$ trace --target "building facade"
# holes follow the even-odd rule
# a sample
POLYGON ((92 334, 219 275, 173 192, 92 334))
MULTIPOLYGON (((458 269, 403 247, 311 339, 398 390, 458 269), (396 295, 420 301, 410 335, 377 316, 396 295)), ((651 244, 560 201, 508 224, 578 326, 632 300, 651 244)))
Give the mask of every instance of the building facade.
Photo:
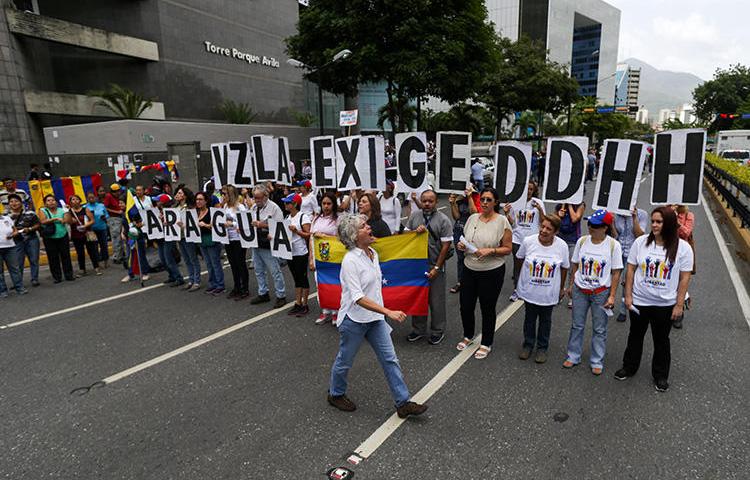
POLYGON ((638 101, 640 84, 641 72, 640 68, 636 68, 624 63, 618 64, 615 79, 615 107, 628 107, 629 115, 635 119, 638 111, 639 105, 638 101))
POLYGON ((580 95, 596 97, 600 103, 610 104, 614 102, 616 64, 619 43, 620 11, 602 0, 486 0, 489 18, 495 25, 497 33, 516 41, 522 34, 541 42, 547 47, 549 60, 568 66, 572 74, 580 83, 580 95))
MULTIPOLYGON (((284 39, 296 32, 300 3, 293 1, 263 0, 220 0, 208 2, 196 0, 78 0, 74 2, 51 0, 0 0, 0 154, 46 154, 42 129, 46 127, 99 121, 115 116, 99 104, 92 92, 106 90, 110 84, 120 85, 154 100, 154 104, 141 118, 157 120, 220 122, 225 119, 218 107, 225 101, 248 104, 257 115, 254 121, 266 124, 296 125, 295 112, 309 111, 317 119, 317 85, 306 83, 301 71, 287 64, 284 39)), ((324 95, 325 126, 337 126, 342 100, 334 95, 324 95)))

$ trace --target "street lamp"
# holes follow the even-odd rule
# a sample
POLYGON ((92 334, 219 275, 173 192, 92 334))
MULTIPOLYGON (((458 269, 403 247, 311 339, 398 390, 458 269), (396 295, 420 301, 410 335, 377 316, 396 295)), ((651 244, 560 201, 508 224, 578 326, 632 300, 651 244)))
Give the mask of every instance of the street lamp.
POLYGON ((291 66, 297 68, 304 68, 309 70, 308 76, 311 76, 317 73, 319 122, 320 135, 324 135, 323 116, 323 101, 321 81, 321 71, 331 65, 337 62, 346 59, 352 55, 351 49, 343 49, 335 54, 330 61, 319 67, 311 66, 293 58, 287 59, 286 63, 291 66))

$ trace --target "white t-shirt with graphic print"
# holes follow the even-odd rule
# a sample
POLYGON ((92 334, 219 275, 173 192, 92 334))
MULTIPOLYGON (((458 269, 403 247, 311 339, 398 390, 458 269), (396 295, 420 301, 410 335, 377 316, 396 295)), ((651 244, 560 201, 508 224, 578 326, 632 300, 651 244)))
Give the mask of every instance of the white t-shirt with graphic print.
POLYGON ((693 258, 693 252, 689 244, 680 238, 674 264, 666 259, 666 250, 663 246, 659 246, 654 242, 647 246, 648 235, 639 236, 634 242, 627 260, 629 264, 636 265, 633 286, 633 304, 643 306, 670 306, 676 303, 680 272, 692 272, 693 258))
POLYGON ((560 300, 559 294, 561 286, 561 269, 568 269, 570 265, 568 254, 568 248, 566 242, 555 235, 552 245, 546 247, 540 243, 538 235, 532 235, 523 240, 516 256, 524 262, 520 272, 517 290, 518 297, 526 302, 536 305, 543 306, 556 305, 560 300))
POLYGON ((611 287, 611 271, 623 268, 621 244, 608 235, 599 245, 593 243, 590 236, 586 235, 580 238, 577 242, 571 258, 571 262, 579 264, 574 280, 575 284, 582 289, 593 290, 603 287, 611 287))
POLYGON ((520 245, 525 238, 539 233, 541 222, 539 210, 534 206, 538 203, 541 207, 543 212, 545 211, 544 206, 542 201, 536 198, 532 198, 527 203, 523 210, 513 212, 514 216, 513 233, 512 242, 520 245))

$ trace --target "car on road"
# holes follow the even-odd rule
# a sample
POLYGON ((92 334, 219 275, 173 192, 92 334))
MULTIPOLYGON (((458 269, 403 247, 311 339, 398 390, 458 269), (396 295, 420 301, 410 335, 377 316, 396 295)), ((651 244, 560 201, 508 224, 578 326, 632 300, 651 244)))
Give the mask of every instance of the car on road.
POLYGON ((725 150, 721 152, 720 157, 737 162, 743 165, 750 165, 750 150, 725 150))

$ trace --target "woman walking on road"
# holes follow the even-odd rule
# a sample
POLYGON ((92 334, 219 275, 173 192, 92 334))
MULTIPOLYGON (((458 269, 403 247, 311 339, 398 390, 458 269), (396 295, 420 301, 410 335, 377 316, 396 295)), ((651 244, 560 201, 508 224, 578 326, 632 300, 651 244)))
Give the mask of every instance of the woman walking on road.
POLYGON ((70 255, 70 243, 68 234, 65 224, 65 212, 58 206, 54 195, 49 194, 44 197, 44 207, 40 208, 39 213, 40 222, 42 223, 41 231, 51 273, 54 279, 53 283, 60 283, 63 279, 63 274, 66 281, 71 281, 75 280, 70 255))
POLYGON ((221 295, 225 292, 224 275, 221 259, 221 244, 212 241, 212 226, 209 207, 210 196, 204 192, 200 192, 195 195, 195 205, 197 210, 198 224, 201 234, 201 238, 200 249, 208 270, 208 288, 205 293, 217 296, 221 295))
POLYGON ((683 307, 691 277, 694 259, 692 250, 687 242, 679 238, 677 216, 672 208, 660 207, 653 210, 651 217, 651 234, 637 238, 629 254, 625 287, 625 303, 630 312, 630 330, 624 355, 622 368, 615 373, 615 379, 624 380, 635 375, 639 368, 642 356, 644 336, 650 324, 654 347, 652 362, 652 375, 656 390, 662 392, 669 388, 668 380, 671 358, 669 334, 674 320, 683 315, 683 307))
POLYGON ((75 248, 81 277, 87 274, 86 268, 85 255, 87 251, 94 268, 96 275, 102 275, 99 265, 99 260, 97 251, 98 243, 98 239, 90 227, 95 223, 93 213, 82 204, 81 198, 77 195, 71 195, 68 200, 70 207, 67 221, 71 227, 71 238, 75 248))
POLYGON ((390 334, 392 329, 383 317, 402 323, 406 318, 405 312, 389 310, 383 306, 382 287, 382 273, 380 269, 378 254, 370 246, 375 240, 370 227, 361 215, 345 215, 338 226, 338 236, 347 249, 341 265, 340 276, 342 289, 340 315, 338 325, 340 336, 339 350, 332 368, 327 402, 341 411, 355 411, 357 406, 346 396, 348 374, 360 345, 365 339, 371 345, 383 370, 394 400, 397 413, 400 418, 422 414, 427 410, 427 406, 410 401, 410 394, 403 377, 390 334))
MULTIPOLYGON (((315 237, 331 236, 335 237, 337 233, 338 213, 337 198, 335 193, 331 192, 325 192, 321 199, 321 214, 317 216, 312 220, 310 232, 311 232, 309 248, 309 270, 315 272, 315 237)), ((321 325, 330 322, 335 326, 338 312, 332 309, 321 309, 321 314, 315 321, 316 325, 321 325)))
POLYGON ((490 353, 494 338, 496 318, 496 304, 502 287, 505 274, 505 257, 512 253, 512 229, 505 215, 500 214, 499 193, 493 188, 486 188, 480 194, 481 212, 470 216, 464 228, 464 237, 469 243, 459 242, 456 248, 466 252, 464 260, 465 268, 460 294, 460 308, 464 334, 464 339, 456 345, 458 350, 464 350, 473 342, 475 323, 475 308, 478 299, 482 315, 482 334, 481 345, 474 355, 475 359, 484 359, 490 353))

